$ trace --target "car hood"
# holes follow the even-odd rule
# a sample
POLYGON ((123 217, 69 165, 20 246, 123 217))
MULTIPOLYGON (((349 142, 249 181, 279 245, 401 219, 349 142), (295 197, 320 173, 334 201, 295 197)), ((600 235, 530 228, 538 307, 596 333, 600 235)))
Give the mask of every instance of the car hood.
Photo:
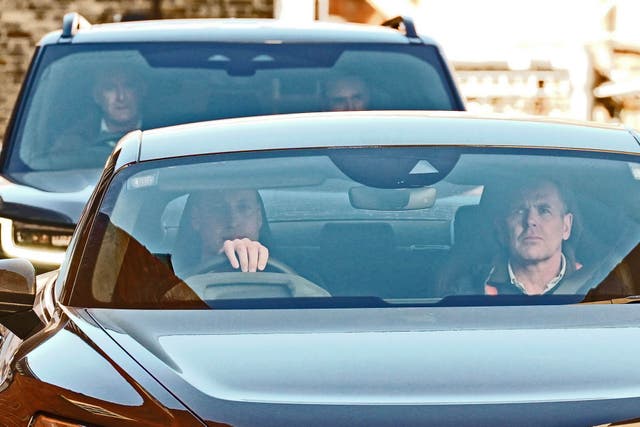
POLYGON ((83 208, 90 196, 100 175, 101 170, 93 169, 61 171, 50 171, 19 173, 10 175, 13 182, 4 180, 0 186, 0 196, 2 200, 0 207, 1 214, 7 217, 30 221, 64 224, 76 224, 83 208))
POLYGON ((334 425, 353 425, 353 417, 370 425, 409 425, 432 421, 444 426, 468 423, 471 416, 476 426, 504 417, 521 425, 536 423, 563 425, 606 422, 639 415, 640 371, 634 369, 640 344, 640 316, 635 306, 590 306, 369 309, 182 311, 89 310, 93 318, 137 361, 203 419, 242 424, 278 425, 296 423, 324 425, 329 416, 334 425))

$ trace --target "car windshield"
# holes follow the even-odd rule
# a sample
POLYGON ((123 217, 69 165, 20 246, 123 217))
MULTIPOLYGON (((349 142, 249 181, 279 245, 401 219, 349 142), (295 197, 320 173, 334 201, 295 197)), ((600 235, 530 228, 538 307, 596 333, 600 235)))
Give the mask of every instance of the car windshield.
POLYGON ((94 220, 82 257, 72 261, 80 267, 70 303, 75 306, 121 308, 275 308, 495 305, 561 304, 610 300, 640 293, 640 165, 634 156, 542 149, 422 147, 312 149, 224 154, 146 162, 122 169, 113 181, 94 220), (224 251, 225 243, 237 239, 256 241, 268 249, 269 261, 264 271, 242 273, 231 267, 224 251), (545 282, 546 289, 529 288, 531 266, 550 260, 558 261, 545 282))
MULTIPOLYGON (((84 187, 78 180, 58 180, 55 171, 100 169, 118 139, 128 131, 139 128, 146 129, 199 121, 233 117, 328 110, 373 109, 459 110, 459 100, 452 98, 452 83, 444 72, 444 65, 434 47, 422 45, 331 43, 260 44, 238 43, 156 43, 75 44, 47 46, 37 66, 37 72, 27 87, 27 102, 18 117, 16 137, 9 155, 6 171, 17 181, 50 191, 75 191, 84 187), (36 173, 52 172, 43 178, 36 173)), ((89 180, 95 179, 96 174, 89 174, 89 180)))

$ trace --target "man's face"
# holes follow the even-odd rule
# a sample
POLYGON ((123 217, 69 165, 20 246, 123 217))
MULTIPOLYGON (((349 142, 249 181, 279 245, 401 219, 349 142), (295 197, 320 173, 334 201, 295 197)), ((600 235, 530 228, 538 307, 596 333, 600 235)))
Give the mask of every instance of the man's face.
POLYGON ((248 238, 252 240, 259 240, 259 234, 262 223, 262 212, 257 192, 253 190, 234 190, 226 192, 213 192, 205 197, 200 197, 193 206, 191 216, 192 227, 199 232, 205 252, 213 254, 218 252, 222 247, 225 240, 248 238))
POLYGON ((340 79, 328 84, 326 96, 329 106, 329 110, 334 111, 353 111, 366 110, 369 99, 368 93, 363 82, 357 79, 350 79, 340 79))
POLYGON ((117 72, 102 76, 94 91, 94 98, 103 111, 105 121, 114 127, 129 126, 136 123, 139 119, 139 105, 141 89, 133 77, 121 72, 117 72))
POLYGON ((201 195, 192 206, 191 215, 191 224, 194 230, 198 232, 201 242, 203 253, 206 255, 215 255, 221 249, 225 239, 223 235, 229 231, 230 223, 229 212, 223 200, 221 200, 215 192, 213 195, 201 195))
POLYGON ((531 188, 520 191, 518 195, 510 205, 506 221, 508 245, 511 257, 524 264, 533 264, 544 261, 560 253, 562 249, 562 242, 570 237, 573 217, 571 213, 566 213, 566 208, 555 185, 549 182, 543 182, 531 188))
POLYGON ((253 240, 259 240, 259 234, 262 223, 262 213, 257 192, 250 190, 238 190, 227 193, 225 197, 225 201, 228 207, 230 215, 230 228, 229 233, 226 237, 227 239, 246 238, 253 240))

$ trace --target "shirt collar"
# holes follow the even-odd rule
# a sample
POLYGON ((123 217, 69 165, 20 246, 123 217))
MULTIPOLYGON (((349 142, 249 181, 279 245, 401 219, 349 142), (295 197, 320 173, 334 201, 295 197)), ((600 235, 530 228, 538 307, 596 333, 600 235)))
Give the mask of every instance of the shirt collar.
MULTIPOLYGON (((541 294, 545 294, 551 290, 561 281, 565 274, 566 270, 566 259, 563 253, 561 253, 561 266, 559 274, 550 281, 546 285, 541 294)), ((524 293, 528 294, 525 287, 522 283, 518 281, 512 269, 510 260, 507 265, 510 282, 524 293)))

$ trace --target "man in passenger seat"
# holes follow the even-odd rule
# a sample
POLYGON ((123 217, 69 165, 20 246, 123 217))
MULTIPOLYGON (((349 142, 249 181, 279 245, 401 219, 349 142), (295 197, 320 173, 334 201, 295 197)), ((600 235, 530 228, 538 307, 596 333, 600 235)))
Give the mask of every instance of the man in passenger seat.
POLYGON ((368 87, 360 77, 353 75, 341 75, 326 82, 324 95, 326 104, 327 111, 357 111, 369 109, 370 96, 368 87))
POLYGON ((571 236, 574 217, 562 192, 559 185, 549 180, 524 184, 514 189, 508 198, 505 208, 497 224, 499 239, 507 249, 507 259, 496 260, 484 288, 484 293, 489 295, 512 294, 541 295, 554 290, 564 278, 583 267, 563 250, 564 244, 571 236))
MULTIPOLYGON (((571 194, 559 183, 547 178, 529 180, 513 187, 509 192, 495 222, 498 238, 504 249, 503 253, 495 255, 490 266, 475 269, 476 275, 470 281, 462 280, 463 285, 471 286, 475 289, 466 288, 463 293, 483 293, 487 295, 539 295, 568 292, 573 293, 579 289, 568 289, 570 278, 584 267, 575 258, 574 251, 569 242, 574 229, 575 215, 571 194), (476 288, 481 283, 482 290, 476 288)), ((606 280, 589 294, 589 298, 599 295, 612 295, 623 296, 628 294, 623 283, 616 280, 606 280)))

